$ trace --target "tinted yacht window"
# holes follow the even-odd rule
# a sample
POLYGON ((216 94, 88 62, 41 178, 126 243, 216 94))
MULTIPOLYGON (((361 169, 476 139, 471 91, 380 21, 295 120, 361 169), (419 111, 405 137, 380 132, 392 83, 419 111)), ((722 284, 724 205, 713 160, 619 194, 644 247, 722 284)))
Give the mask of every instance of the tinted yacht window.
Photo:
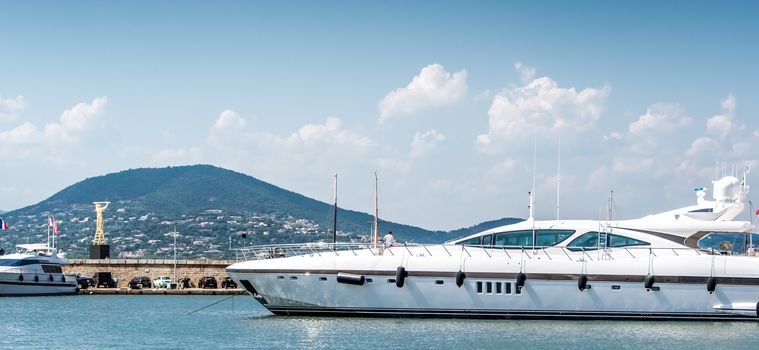
MULTIPOLYGON (((516 231, 497 233, 495 237, 495 246, 514 247, 533 247, 533 230, 519 230, 521 231, 516 231)), ((555 245, 573 235, 575 231, 573 230, 554 230, 540 229, 535 231, 534 236, 536 240, 535 246, 540 247, 546 247, 555 245)))
MULTIPOLYGON (((577 238, 567 245, 568 249, 575 251, 578 250, 591 250, 598 249, 598 240, 601 233, 594 231, 590 231, 577 238)), ((650 243, 624 236, 613 234, 607 234, 606 245, 605 247, 620 247, 639 246, 650 245, 650 243)))
POLYGON ((613 234, 609 234, 607 241, 608 241, 607 246, 610 247, 618 247, 637 246, 641 246, 650 245, 650 243, 643 241, 623 236, 613 234))
POLYGON ((523 247, 532 246, 532 240, 533 234, 532 230, 522 230, 520 231, 516 231, 497 233, 495 236, 495 246, 514 247, 523 247))
POLYGON ((566 246, 571 250, 581 250, 586 249, 584 250, 597 249, 598 247, 598 240, 599 232, 592 231, 584 234, 577 238, 566 246))
POLYGON ((456 244, 461 245, 481 245, 481 237, 478 236, 467 240, 456 243, 456 244))

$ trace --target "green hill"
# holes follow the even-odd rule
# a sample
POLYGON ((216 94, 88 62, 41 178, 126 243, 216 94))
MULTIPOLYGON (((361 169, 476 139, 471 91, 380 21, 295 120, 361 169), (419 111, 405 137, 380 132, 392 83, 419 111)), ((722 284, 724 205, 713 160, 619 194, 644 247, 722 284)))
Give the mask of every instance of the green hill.
MULTIPOLYGON (((104 214, 107 234, 114 253, 128 256, 163 257, 171 245, 169 232, 175 229, 182 235, 177 244, 180 255, 187 258, 202 257, 214 258, 229 257, 229 247, 245 244, 289 243, 331 239, 331 205, 272 185, 247 175, 208 165, 196 165, 163 168, 133 169, 87 179, 68 187, 39 203, 4 214, 4 218, 12 224, 14 233, 8 240, 16 243, 28 237, 32 241, 45 240, 47 227, 47 215, 54 215, 61 229, 60 246, 75 256, 84 256, 95 230, 93 201, 111 201, 111 205, 104 214), (242 232, 249 238, 242 240, 242 232)), ((397 223, 381 221, 380 232, 392 230, 399 241, 434 243, 462 236, 470 232, 513 221, 515 219, 503 219, 451 232, 432 231, 397 223)), ((374 218, 364 213, 339 208, 338 215, 338 241, 366 241, 370 239, 369 224, 374 218)))

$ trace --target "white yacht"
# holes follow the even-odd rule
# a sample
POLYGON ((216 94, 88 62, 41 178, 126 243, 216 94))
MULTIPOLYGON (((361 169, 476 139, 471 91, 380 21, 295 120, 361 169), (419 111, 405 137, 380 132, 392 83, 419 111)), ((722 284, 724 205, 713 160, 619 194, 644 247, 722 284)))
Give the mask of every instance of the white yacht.
POLYGON ((696 205, 632 220, 529 220, 492 229, 439 245, 403 245, 384 249, 371 244, 323 244, 259 246, 243 250, 248 260, 227 267, 227 273, 275 315, 330 315, 353 316, 513 318, 555 318, 755 320, 759 317, 759 261, 750 242, 737 254, 736 248, 724 244, 721 250, 699 248, 699 239, 715 233, 752 236, 752 222, 733 220, 744 211, 748 185, 730 175, 714 182, 714 200, 705 200, 706 189, 698 188, 696 205))
POLYGON ((48 244, 41 243, 39 244, 22 244, 17 246, 18 250, 14 253, 0 256, 0 297, 7 296, 31 296, 76 294, 78 290, 75 275, 65 275, 62 270, 61 265, 71 264, 55 248, 51 248, 48 244))

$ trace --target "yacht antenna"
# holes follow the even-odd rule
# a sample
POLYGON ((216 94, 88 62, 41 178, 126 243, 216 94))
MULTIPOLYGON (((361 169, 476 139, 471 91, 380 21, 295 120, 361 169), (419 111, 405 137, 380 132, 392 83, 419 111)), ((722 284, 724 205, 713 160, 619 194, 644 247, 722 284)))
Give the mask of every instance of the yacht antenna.
POLYGON ((715 160, 715 176, 714 181, 717 181, 719 178, 719 161, 717 160, 715 160))
POLYGON ((334 176, 334 196, 333 217, 333 225, 332 229, 333 237, 333 243, 336 243, 336 239, 337 211, 337 176, 338 178, 337 172, 334 176))
POLYGON ((374 228, 373 243, 374 247, 378 247, 378 228, 379 230, 378 223, 378 180, 377 173, 375 170, 375 202, 374 223, 374 228))

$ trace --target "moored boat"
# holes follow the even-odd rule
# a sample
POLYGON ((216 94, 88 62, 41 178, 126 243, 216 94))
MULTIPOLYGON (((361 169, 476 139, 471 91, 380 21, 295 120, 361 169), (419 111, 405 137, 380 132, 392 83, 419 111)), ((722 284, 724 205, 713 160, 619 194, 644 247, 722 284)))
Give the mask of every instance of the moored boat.
POLYGON ((0 256, 0 296, 40 296, 77 294, 78 290, 75 275, 67 275, 63 273, 61 265, 71 264, 53 248, 46 244, 23 244, 16 246, 18 250, 14 253, 0 256))
POLYGON ((698 245, 699 240, 713 233, 751 235, 754 228, 750 221, 733 221, 744 210, 748 186, 733 176, 714 182, 714 200, 705 200, 705 189, 697 189, 697 204, 633 220, 527 220, 516 224, 499 227, 438 245, 406 245, 382 248, 376 244, 336 244, 276 245, 251 247, 241 251, 250 259, 227 267, 228 274, 273 313, 279 315, 330 315, 355 316, 581 318, 648 319, 755 320, 759 315, 759 261, 749 243, 742 255, 729 250, 706 249, 698 245))

